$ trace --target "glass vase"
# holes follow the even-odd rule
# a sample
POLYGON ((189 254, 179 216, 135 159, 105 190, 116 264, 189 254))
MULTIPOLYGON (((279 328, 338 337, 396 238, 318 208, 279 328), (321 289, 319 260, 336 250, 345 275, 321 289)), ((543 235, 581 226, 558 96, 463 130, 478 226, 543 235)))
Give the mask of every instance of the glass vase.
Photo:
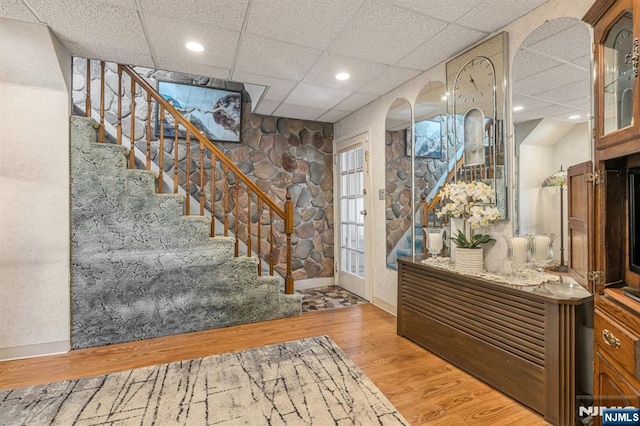
POLYGON ((553 249, 553 242, 556 234, 529 234, 528 237, 529 240, 531 261, 539 272, 543 272, 546 267, 552 262, 554 256, 553 249))

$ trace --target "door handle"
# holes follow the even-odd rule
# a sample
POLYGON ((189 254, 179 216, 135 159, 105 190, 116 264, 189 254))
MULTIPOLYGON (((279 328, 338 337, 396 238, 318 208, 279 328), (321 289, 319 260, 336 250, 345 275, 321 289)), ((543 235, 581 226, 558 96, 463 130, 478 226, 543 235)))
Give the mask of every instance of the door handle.
POLYGON ((367 210, 365 209, 366 210, 361 210, 360 213, 361 215, 366 216, 367 214, 367 210))

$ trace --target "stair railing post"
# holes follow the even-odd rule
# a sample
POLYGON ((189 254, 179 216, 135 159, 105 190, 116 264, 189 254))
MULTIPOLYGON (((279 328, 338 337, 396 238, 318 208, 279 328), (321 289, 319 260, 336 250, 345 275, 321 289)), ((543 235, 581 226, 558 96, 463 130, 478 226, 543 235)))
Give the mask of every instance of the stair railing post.
MULTIPOLYGON (((429 216, 428 206, 426 200, 426 195, 422 194, 420 198, 421 199, 420 204, 421 216, 421 220, 423 229, 428 226, 428 219, 429 221, 428 214, 429 216)), ((428 253, 427 250, 426 240, 423 245, 423 253, 426 257, 428 253)))
POLYGON ((292 275, 292 261, 291 238, 294 226, 294 218, 293 205, 291 199, 291 194, 287 192, 285 206, 285 221, 284 225, 286 237, 286 252, 287 250, 286 263, 285 294, 294 294, 294 281, 292 275))

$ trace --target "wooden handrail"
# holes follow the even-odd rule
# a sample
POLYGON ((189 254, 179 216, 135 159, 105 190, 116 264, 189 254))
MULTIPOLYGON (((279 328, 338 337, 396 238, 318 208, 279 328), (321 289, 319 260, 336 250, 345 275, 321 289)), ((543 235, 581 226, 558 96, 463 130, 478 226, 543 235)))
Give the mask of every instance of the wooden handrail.
MULTIPOLYGON (((246 219, 247 236, 246 234, 247 256, 252 256, 252 238, 257 238, 258 275, 262 275, 262 213, 267 210, 269 221, 269 232, 266 236, 270 251, 264 260, 269 262, 269 274, 274 275, 274 265, 278 263, 278 271, 284 275, 285 293, 290 294, 294 293, 294 281, 292 275, 291 235, 294 230, 294 211, 291 196, 288 191, 282 208, 214 144, 153 87, 129 66, 117 64, 118 81, 117 102, 116 144, 122 144, 123 130, 123 112, 124 92, 130 89, 130 122, 128 167, 136 168, 135 150, 137 142, 146 145, 141 150, 145 158, 140 165, 148 170, 158 165, 158 193, 163 191, 164 162, 165 118, 169 116, 173 117, 173 192, 186 191, 185 213, 189 215, 192 194, 199 197, 199 215, 205 216, 205 199, 209 197, 211 218, 210 236, 215 237, 215 218, 220 214, 225 237, 229 235, 229 215, 235 215, 234 225, 235 237, 234 256, 239 256, 240 229, 239 224, 246 219), (151 122, 152 101, 154 100, 160 120, 158 152, 156 159, 151 158, 152 151, 151 122), (279 217, 284 223, 285 244, 284 251, 274 248, 274 217, 279 217), (179 173, 179 141, 182 130, 186 131, 185 136, 186 161, 184 165, 186 180, 182 189, 179 180, 183 177, 179 173), (146 106, 146 124, 136 142, 136 106, 146 106), (211 186, 210 197, 205 192, 205 149, 211 159, 210 182, 211 186), (255 235, 252 230, 252 213, 257 211, 258 217, 255 235), (216 169, 223 174, 222 188, 216 182, 216 169), (191 161, 199 162, 198 169, 192 170, 191 161), (216 191, 221 190, 219 202, 216 209, 216 191), (239 208, 246 195, 246 205, 241 213, 239 208), (128 88, 124 84, 123 75, 129 76, 128 88), (192 180, 192 173, 199 173, 199 180, 192 180), (230 172, 235 177, 234 182, 230 183, 230 172), (192 157, 192 149, 199 149, 199 155, 194 152, 192 157), (230 206, 230 198, 233 198, 235 206, 230 206), (192 191, 192 184, 199 187, 192 191)), ((105 62, 100 60, 100 70, 99 141, 104 142, 105 120, 105 62)), ((91 63, 87 58, 85 114, 90 117, 93 110, 91 103, 91 63)))
POLYGON ((118 69, 123 71, 142 88, 147 92, 151 94, 152 98, 168 112, 174 116, 175 120, 187 130, 187 134, 191 133, 210 150, 215 154, 219 161, 228 167, 251 191, 259 196, 272 210, 276 215, 285 220, 285 214, 283 210, 247 176, 207 138, 170 103, 142 78, 129 66, 119 64, 118 69))

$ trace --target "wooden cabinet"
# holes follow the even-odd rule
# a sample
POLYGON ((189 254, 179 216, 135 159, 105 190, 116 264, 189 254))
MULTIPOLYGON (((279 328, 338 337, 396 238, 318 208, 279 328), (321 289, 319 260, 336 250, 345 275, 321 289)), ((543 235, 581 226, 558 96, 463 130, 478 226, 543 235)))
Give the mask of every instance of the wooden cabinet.
MULTIPOLYGON (((625 296, 621 289, 606 289, 604 294, 597 297, 594 319, 594 337, 595 341, 594 368, 594 405, 601 407, 640 407, 640 319, 637 314, 640 310, 640 303, 636 302, 625 296)), ((596 417, 596 424, 600 424, 601 417, 596 417)))
POLYGON ((599 278, 594 316, 594 406, 629 406, 640 407, 640 339, 640 304, 625 295, 622 290, 613 288, 625 286, 640 288, 640 257, 634 253, 640 253, 640 221, 635 217, 640 200, 640 182, 635 182, 635 176, 640 174, 640 86, 638 74, 638 56, 640 32, 640 2, 636 0, 596 0, 583 19, 594 27, 595 58, 594 100, 594 135, 595 169, 592 179, 595 184, 593 217, 594 237, 589 249, 594 252, 594 270, 591 274, 599 278))
POLYGON ((595 3, 583 19, 594 26, 595 57, 595 68, 596 68, 594 93, 595 105, 595 146, 599 161, 639 152, 638 139, 640 135, 640 95, 638 79, 638 54, 639 20, 640 6, 636 0, 602 0, 595 3))
POLYGON ((548 422, 557 425, 575 425, 576 397, 589 391, 580 380, 589 375, 592 362, 590 346, 582 331, 590 327, 593 311, 593 295, 576 283, 549 283, 534 287, 516 287, 429 266, 407 259, 399 259, 397 332, 543 415, 548 422))

